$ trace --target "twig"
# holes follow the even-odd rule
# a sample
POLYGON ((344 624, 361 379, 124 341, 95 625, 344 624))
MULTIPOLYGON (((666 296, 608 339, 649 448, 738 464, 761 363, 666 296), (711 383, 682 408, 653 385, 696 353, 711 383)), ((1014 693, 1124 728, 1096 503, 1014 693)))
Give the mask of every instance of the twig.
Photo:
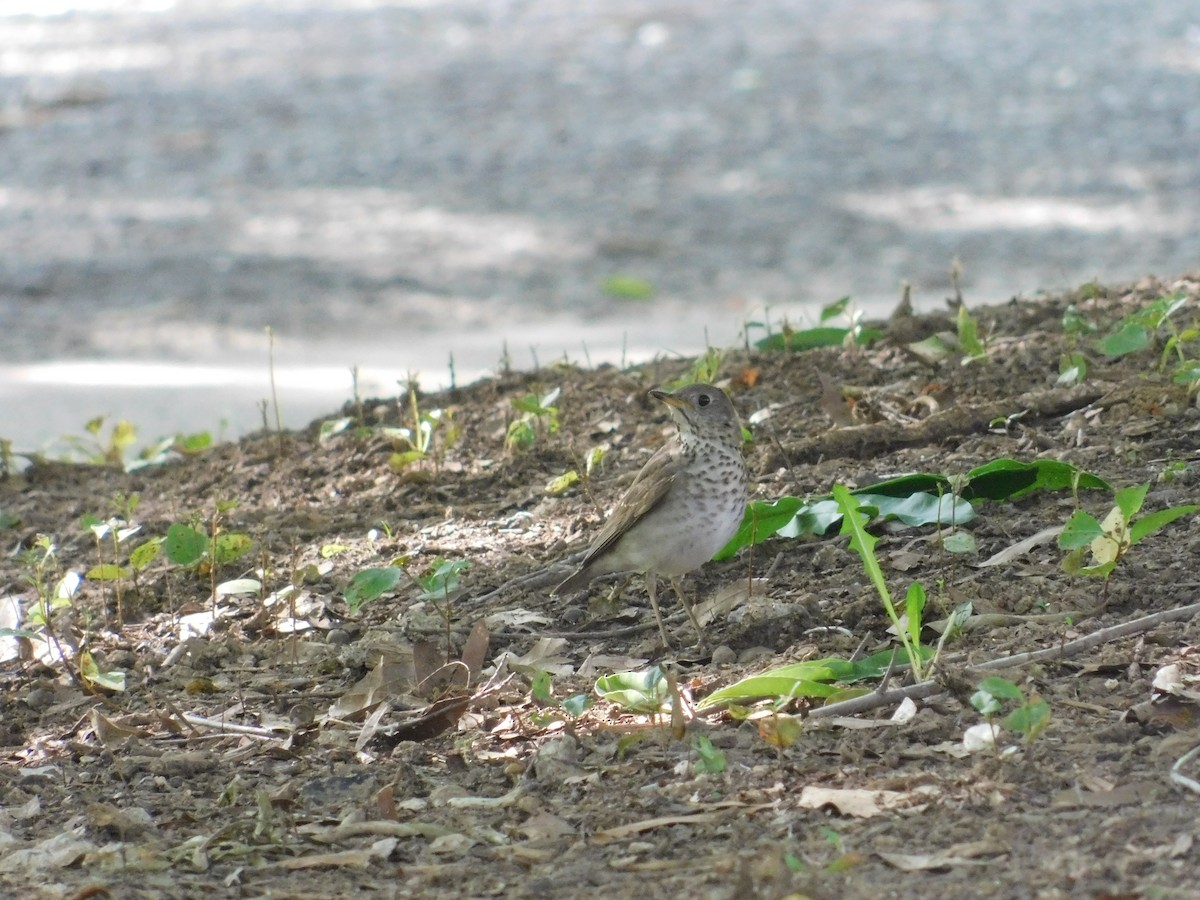
POLYGON ((225 733, 243 735, 268 740, 279 740, 284 739, 286 735, 274 732, 268 729, 256 726, 242 725, 210 719, 188 713, 181 713, 180 718, 189 725, 200 728, 205 728, 225 733))
POLYGON ((1179 785, 1200 795, 1200 784, 1195 779, 1185 776, 1181 773, 1181 768, 1200 753, 1200 744, 1198 744, 1173 764, 1169 777, 1171 782, 1179 785))

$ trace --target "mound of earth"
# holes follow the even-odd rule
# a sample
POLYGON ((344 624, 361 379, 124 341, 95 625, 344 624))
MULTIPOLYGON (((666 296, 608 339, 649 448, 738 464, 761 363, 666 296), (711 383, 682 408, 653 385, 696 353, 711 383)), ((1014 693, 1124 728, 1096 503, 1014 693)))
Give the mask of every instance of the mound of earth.
MULTIPOLYGON (((343 896, 350 890, 393 896, 1099 896, 1191 893, 1200 882, 1194 763, 1182 758, 1197 742, 1197 517, 1192 513, 1144 537, 1106 580, 1066 571, 1054 533, 1081 506, 1102 521, 1114 504, 1109 490, 1042 490, 978 505, 972 522, 943 527, 873 523, 877 554, 894 597, 920 581, 928 594, 927 623, 970 601, 974 616, 945 644, 934 678, 896 718, 908 674, 901 664, 854 715, 829 716, 814 698, 693 713, 693 703, 745 676, 803 660, 859 657, 895 646, 879 597, 846 536, 772 537, 685 580, 705 618, 708 651, 690 647, 691 627, 673 599, 665 607, 676 647, 662 649, 640 578, 611 600, 600 582, 589 600, 548 595, 627 483, 671 429, 646 389, 695 376, 707 361, 665 359, 632 369, 555 367, 503 375, 446 393, 355 403, 298 433, 266 433, 134 471, 40 460, 0 483, 0 593, 34 609, 39 588, 54 605, 49 629, 24 619, 34 639, 0 639, 0 880, 17 896, 343 896), (1049 710, 1050 722, 1032 741, 1005 729, 996 748, 968 753, 962 736, 982 719, 969 701, 988 661, 1014 656, 1000 673, 1049 710), (679 714, 647 716, 593 694, 597 677, 657 664, 669 671, 679 714), (87 526, 121 514, 141 529, 120 542, 87 526), (974 552, 949 552, 950 532, 972 536, 974 552), (68 572, 84 576, 74 591, 57 589, 68 572)), ((964 364, 962 353, 931 354, 921 339, 955 330, 955 315, 894 317, 874 344, 796 351, 729 349, 716 370, 754 438, 746 447, 755 500, 825 495, 835 482, 861 488, 909 471, 955 476, 997 459, 1064 461, 1119 488, 1147 484, 1144 515, 1192 502, 1200 415, 1192 388, 1172 376, 1191 353, 1200 280, 1181 278, 973 310, 987 353, 964 364), (1142 349, 1106 357, 1095 341, 1133 313, 1172 293, 1188 300, 1142 349), (1060 362, 1075 352, 1088 364, 1077 384, 1060 378, 1060 362), (1063 328, 1068 306, 1098 329, 1063 328)))

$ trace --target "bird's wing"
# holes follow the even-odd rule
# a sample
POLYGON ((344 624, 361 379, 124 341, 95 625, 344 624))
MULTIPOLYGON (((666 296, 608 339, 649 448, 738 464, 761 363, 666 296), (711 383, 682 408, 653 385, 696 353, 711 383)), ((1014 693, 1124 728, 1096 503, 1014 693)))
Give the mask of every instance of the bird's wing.
POLYGON ((669 443, 658 450, 643 467, 602 529, 593 541, 581 565, 585 567, 613 547, 623 535, 662 501, 674 480, 679 468, 679 457, 677 449, 669 443))

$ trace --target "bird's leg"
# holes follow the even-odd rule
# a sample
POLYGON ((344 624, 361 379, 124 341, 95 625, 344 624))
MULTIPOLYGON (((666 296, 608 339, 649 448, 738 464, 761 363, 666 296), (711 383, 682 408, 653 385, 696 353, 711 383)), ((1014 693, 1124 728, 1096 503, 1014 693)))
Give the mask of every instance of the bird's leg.
POLYGON ((695 615, 693 608, 683 594, 681 587, 682 577, 671 578, 672 586, 696 631, 698 639, 698 645, 702 647, 705 645, 705 636, 702 628, 695 615))
POLYGON ((652 608, 662 639, 664 647, 669 648, 671 645, 667 635, 656 598, 657 586, 657 580, 656 575, 652 572, 647 572, 645 576, 647 589, 652 608))

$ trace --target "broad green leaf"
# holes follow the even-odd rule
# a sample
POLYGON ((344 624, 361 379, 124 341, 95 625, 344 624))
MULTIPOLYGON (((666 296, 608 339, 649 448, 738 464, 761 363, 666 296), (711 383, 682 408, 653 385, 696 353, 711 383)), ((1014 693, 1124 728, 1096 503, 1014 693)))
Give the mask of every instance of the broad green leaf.
POLYGON ((576 717, 580 716, 593 705, 593 700, 589 695, 580 693, 564 699, 561 703, 562 708, 570 715, 576 717))
POLYGON ((854 493, 861 505, 874 507, 878 511, 877 516, 883 519, 895 518, 907 525, 916 526, 931 524, 963 524, 976 518, 976 513, 969 501, 947 494, 939 496, 927 493, 915 493, 901 499, 874 493, 871 489, 854 493))
POLYGON ((1200 359, 1194 359, 1183 362, 1174 370, 1173 377, 1174 384, 1192 384, 1200 380, 1200 359))
POLYGON ((370 568, 359 571, 352 577, 350 585, 345 589, 343 596, 353 612, 357 612, 364 603, 373 600, 395 588, 403 575, 403 571, 396 567, 390 566, 381 568, 370 568))
POLYGON ((743 547, 761 542, 789 523, 803 505, 803 501, 794 497, 784 497, 772 502, 757 501, 749 504, 740 527, 728 544, 715 555, 714 559, 721 560, 731 557, 743 547))
POLYGON ((595 685, 595 692, 601 698, 634 712, 651 713, 660 711, 669 697, 669 683, 659 667, 655 667, 637 672, 617 673, 599 678, 595 685))
POLYGON ((1099 350, 1107 356, 1118 357, 1141 350, 1148 346, 1150 341, 1150 336, 1146 326, 1133 322, 1126 322, 1118 331, 1100 340, 1097 345, 1099 350))
POLYGON ((1130 523, 1140 510, 1149 487, 1148 482, 1141 485, 1133 486, 1117 491, 1114 496, 1115 505, 1122 513, 1126 524, 1130 523))
POLYGON ((189 526, 174 522, 168 529, 164 543, 164 551, 168 559, 173 563, 184 566, 189 566, 193 565, 203 558, 207 550, 209 541, 207 535, 189 526))
POLYGON ((1058 538, 1058 544, 1061 549, 1070 550, 1086 547, 1094 540, 1102 536, 1104 532, 1099 522, 1090 514, 1082 510, 1076 510, 1068 520, 1058 538))
POLYGON ((151 538, 134 549, 130 555, 130 566, 136 571, 142 571, 159 556, 162 551, 163 538, 151 538))
POLYGON ((845 313, 851 302, 851 296, 844 296, 839 299, 829 304, 822 308, 818 320, 822 323, 837 317, 845 313))
POLYGON ((1053 491, 1071 489, 1077 484, 1079 489, 1096 489, 1111 490, 1111 486, 1099 477, 1058 460, 1041 459, 1028 463, 1002 457, 967 472, 969 483, 962 496, 972 500, 983 499, 999 500, 1016 499, 1039 489, 1053 491))
POLYGON ((134 571, 130 568, 108 563, 92 567, 85 575, 86 579, 100 581, 114 581, 132 577, 134 571))
POLYGON ((826 326, 803 330, 786 329, 755 342, 757 348, 764 351, 788 351, 799 352, 824 347, 840 347, 850 332, 850 328, 843 328, 826 326))
POLYGON ((218 565, 223 565, 232 562, 245 555, 251 549, 253 542, 249 535, 241 533, 232 532, 219 534, 212 543, 213 551, 213 561, 218 565))
POLYGON ((698 734, 693 745, 698 757, 695 767, 696 773, 719 774, 726 770, 726 758, 722 751, 715 747, 708 736, 698 734))
POLYGON ((1131 545, 1137 544, 1144 538, 1178 519, 1195 513, 1200 510, 1200 505, 1193 504, 1165 509, 1148 514, 1134 522, 1129 528, 1129 541, 1131 545))
POLYGON ((999 699, 1019 702, 1023 700, 1023 694, 1019 687, 1009 680, 998 676, 990 676, 981 680, 978 685, 979 689, 984 691, 999 699))
POLYGON ((421 600, 442 600, 458 588, 459 574, 470 567, 470 560, 464 560, 450 561, 443 558, 438 558, 432 563, 430 571, 417 579, 424 590, 417 598, 421 600))
POLYGON ((1014 710, 1003 721, 1003 726, 1010 730, 1024 735, 1030 739, 1034 738, 1048 726, 1051 716, 1050 709, 1046 701, 1040 698, 1033 698, 1026 704, 1014 710))

